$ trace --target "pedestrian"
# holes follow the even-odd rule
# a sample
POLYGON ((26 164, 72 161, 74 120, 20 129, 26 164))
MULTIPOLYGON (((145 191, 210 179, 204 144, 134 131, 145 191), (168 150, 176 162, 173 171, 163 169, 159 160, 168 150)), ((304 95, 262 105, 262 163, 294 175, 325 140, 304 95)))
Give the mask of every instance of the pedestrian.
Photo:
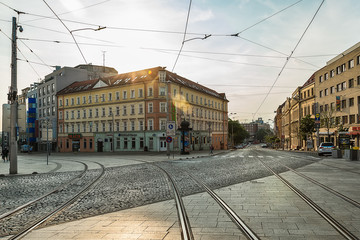
POLYGON ((212 144, 210 147, 210 154, 214 154, 213 153, 214 148, 212 144))
POLYGON ((3 148, 1 153, 3 161, 5 162, 5 148, 3 148))
POLYGON ((8 151, 7 147, 5 147, 4 152, 4 158, 5 156, 4 162, 6 158, 7 161, 9 161, 8 157, 9 149, 8 151))

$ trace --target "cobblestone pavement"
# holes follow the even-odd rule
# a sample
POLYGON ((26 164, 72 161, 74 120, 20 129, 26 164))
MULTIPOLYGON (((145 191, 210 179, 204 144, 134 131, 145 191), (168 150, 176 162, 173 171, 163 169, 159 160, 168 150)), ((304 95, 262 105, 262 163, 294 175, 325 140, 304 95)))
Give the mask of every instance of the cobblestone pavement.
MULTIPOLYGON (((183 198, 189 217, 195 239, 246 239, 224 212, 214 201, 186 176, 186 172, 193 174, 213 188, 217 188, 216 192, 258 235, 262 239, 343 239, 336 231, 280 181, 261 166, 258 160, 265 160, 279 171, 284 170, 277 162, 290 166, 315 179, 360 202, 360 191, 359 184, 360 166, 359 162, 325 157, 320 158, 306 154, 257 149, 244 149, 204 158, 190 158, 179 161, 159 162, 160 158, 166 161, 166 157, 153 156, 157 163, 169 171, 179 186, 182 194, 187 196, 183 198)), ((108 183, 107 190, 114 188, 121 191, 115 194, 111 191, 104 195, 105 191, 94 190, 83 203, 76 206, 64 215, 72 221, 39 229, 27 235, 24 239, 181 239, 175 204, 163 178, 156 171, 153 166, 134 161, 144 159, 148 161, 153 157, 130 156, 120 156, 126 160, 122 161, 111 156, 104 166, 111 167, 107 172, 107 178, 103 181, 108 183), (70 216, 76 213, 85 219, 76 220, 70 216), (84 210, 91 206, 98 212, 90 213, 84 210), (115 169, 116 161, 123 167, 115 169), (129 188, 115 188, 116 184, 129 188), (110 202, 103 202, 112 196, 110 202), (106 210, 100 209, 106 205, 106 210), (147 180, 147 187, 143 182, 147 180)), ((306 193, 358 237, 360 237, 360 215, 359 209, 315 186, 310 185, 308 181, 290 172, 283 172, 282 175, 306 193)), ((87 157, 79 155, 76 160, 87 157)), ((63 222, 60 215, 57 222, 63 222)), ((69 157, 61 156, 63 161, 69 157)))

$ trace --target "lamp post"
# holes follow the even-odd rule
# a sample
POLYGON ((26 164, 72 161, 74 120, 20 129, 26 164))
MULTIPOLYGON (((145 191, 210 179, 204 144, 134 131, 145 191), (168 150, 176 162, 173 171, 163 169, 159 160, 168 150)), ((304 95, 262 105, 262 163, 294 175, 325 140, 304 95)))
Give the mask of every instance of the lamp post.
POLYGON ((115 137, 115 133, 114 129, 115 127, 114 120, 114 116, 113 112, 111 112, 112 120, 112 130, 111 128, 112 132, 112 152, 115 152, 115 143, 114 145, 115 137))
MULTIPOLYGON (((233 121, 231 124, 232 129, 231 140, 232 148, 234 145, 233 130, 233 121)), ((236 113, 229 113, 229 119, 231 120, 230 116, 232 115, 236 115, 236 113)))
POLYGON ((47 157, 47 164, 48 166, 49 153, 49 149, 48 134, 49 119, 50 118, 46 118, 46 120, 44 120, 46 124, 47 135, 46 142, 47 157))
MULTIPOLYGON (((170 120, 169 101, 169 85, 170 81, 167 81, 166 78, 166 72, 165 68, 161 68, 163 69, 159 70, 159 82, 167 83, 166 84, 166 109, 167 125, 165 126, 168 126, 170 120)), ((170 157, 170 147, 169 143, 166 143, 167 151, 167 155, 169 159, 170 157)))

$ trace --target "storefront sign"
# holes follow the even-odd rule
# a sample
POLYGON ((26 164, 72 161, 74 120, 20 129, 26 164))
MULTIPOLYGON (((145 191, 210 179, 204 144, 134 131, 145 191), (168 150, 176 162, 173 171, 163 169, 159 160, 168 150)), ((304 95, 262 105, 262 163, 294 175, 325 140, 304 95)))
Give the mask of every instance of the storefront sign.
POLYGON ((78 133, 79 134, 68 134, 68 138, 71 139, 81 139, 82 138, 82 134, 78 133))

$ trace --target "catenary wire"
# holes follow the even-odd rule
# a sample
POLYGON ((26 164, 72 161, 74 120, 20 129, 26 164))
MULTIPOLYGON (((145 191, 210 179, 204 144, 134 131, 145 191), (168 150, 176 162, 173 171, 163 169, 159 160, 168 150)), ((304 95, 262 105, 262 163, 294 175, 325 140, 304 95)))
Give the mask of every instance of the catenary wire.
POLYGON ((51 66, 47 64, 32 50, 23 40, 20 39, 20 41, 24 46, 28 48, 30 52, 34 54, 42 63, 44 66, 48 66, 49 70, 53 70, 49 67, 51 66))
POLYGON ((174 70, 176 65, 182 50, 184 45, 187 31, 188 22, 190 14, 191 7, 192 1, 193 0, 190 0, 189 5, 186 21, 185 28, 183 36, 183 40, 179 51, 174 64, 172 69, 172 73, 174 70))
POLYGON ((81 54, 82 57, 86 64, 87 64, 87 61, 85 57, 76 40, 72 32, 71 31, 64 23, 56 13, 45 0, 43 0, 43 1, 53 13, 62 24, 69 32, 73 39, 78 49, 81 54))
POLYGON ((286 60, 283 66, 271 87, 268 92, 267 94, 254 114, 254 116, 256 115, 259 110, 262 106, 269 95, 274 86, 280 77, 282 73, 290 59, 293 54, 303 38, 310 26, 314 20, 316 16, 323 4, 325 0, 322 0, 322 1, 315 13, 311 20, 307 26, 305 30, 296 44, 293 50, 289 56, 286 60))

